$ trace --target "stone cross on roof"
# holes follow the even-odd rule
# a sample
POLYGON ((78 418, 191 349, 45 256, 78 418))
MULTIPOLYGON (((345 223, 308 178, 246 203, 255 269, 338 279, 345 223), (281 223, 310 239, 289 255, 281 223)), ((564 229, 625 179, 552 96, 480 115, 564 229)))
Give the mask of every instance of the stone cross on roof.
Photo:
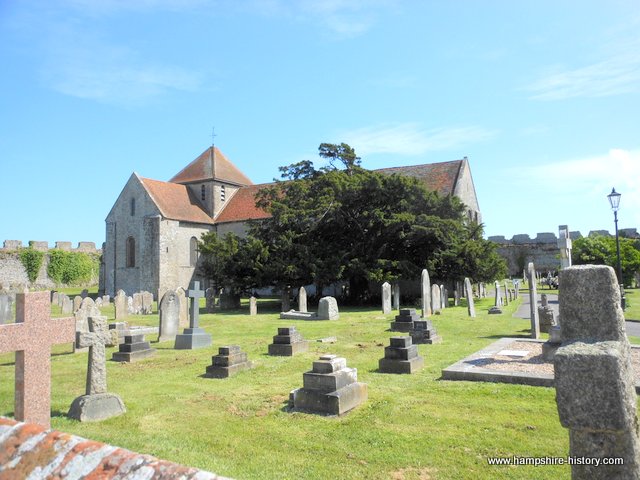
POLYGON ((189 289, 186 293, 187 297, 191 299, 190 308, 191 308, 190 317, 190 328, 199 328, 199 299, 204 297, 205 292, 202 290, 200 290, 200 281, 195 281, 192 289, 189 289))
POLYGON ((51 372, 50 356, 52 344, 73 343, 75 336, 75 318, 50 319, 50 291, 37 292, 16 294, 16 323, 0 325, 0 352, 15 352, 15 411, 14 415, 17 420, 41 424, 49 429, 50 426, 50 406, 51 372))
POLYGON ((77 332, 76 343, 80 348, 89 347, 88 369, 86 387, 86 394, 89 395, 103 393, 107 393, 106 368, 106 352, 105 345, 111 344, 112 336, 107 326, 107 317, 97 316, 88 318, 89 328, 89 332, 77 332))

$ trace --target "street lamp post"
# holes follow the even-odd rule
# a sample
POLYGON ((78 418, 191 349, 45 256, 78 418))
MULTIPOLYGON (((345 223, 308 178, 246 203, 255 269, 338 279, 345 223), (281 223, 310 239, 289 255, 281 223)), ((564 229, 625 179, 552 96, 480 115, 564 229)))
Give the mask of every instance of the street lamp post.
POLYGON ((620 285, 621 297, 621 305, 623 310, 625 309, 626 303, 625 295, 622 277, 621 262, 619 238, 618 227, 618 221, 617 210, 618 212, 621 196, 621 194, 615 191, 615 188, 612 188, 612 192, 607 196, 612 209, 614 213, 615 233, 616 240, 617 260, 617 272, 618 280, 620 285))

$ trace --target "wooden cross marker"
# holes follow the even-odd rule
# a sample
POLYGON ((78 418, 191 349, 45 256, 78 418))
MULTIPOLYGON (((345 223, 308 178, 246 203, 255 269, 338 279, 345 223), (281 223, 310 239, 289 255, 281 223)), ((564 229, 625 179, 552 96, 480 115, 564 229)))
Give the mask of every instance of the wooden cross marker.
POLYGON ((51 295, 49 291, 36 292, 16 294, 16 323, 0 325, 0 352, 15 352, 15 419, 21 421, 38 424, 50 428, 51 376, 51 346, 55 344, 72 343, 75 339, 75 318, 50 319, 50 301, 51 295))

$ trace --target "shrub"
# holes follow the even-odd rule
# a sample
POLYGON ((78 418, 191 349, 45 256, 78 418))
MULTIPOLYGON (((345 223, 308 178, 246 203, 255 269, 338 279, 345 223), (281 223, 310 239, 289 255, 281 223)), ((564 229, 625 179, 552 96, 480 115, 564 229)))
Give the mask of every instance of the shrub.
POLYGON ((38 273, 42 264, 44 253, 31 248, 26 249, 22 249, 19 253, 19 257, 27 273, 28 279, 32 284, 37 279, 38 273))
POLYGON ((98 257, 82 252, 70 252, 57 249, 49 251, 49 262, 47 272, 50 278, 57 284, 75 285, 89 282, 97 276, 99 265, 98 257))

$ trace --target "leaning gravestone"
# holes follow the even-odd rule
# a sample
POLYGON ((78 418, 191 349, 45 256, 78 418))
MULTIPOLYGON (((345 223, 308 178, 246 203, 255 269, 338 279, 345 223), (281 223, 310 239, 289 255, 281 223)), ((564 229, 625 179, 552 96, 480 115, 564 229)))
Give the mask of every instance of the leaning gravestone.
POLYGON ((13 323, 12 306, 12 298, 8 295, 0 294, 0 325, 9 323, 13 323))
POLYGON ((474 318, 476 317, 475 308, 471 283, 469 278, 464 278, 464 292, 467 302, 468 316, 474 318))
POLYGON ((431 291, 430 280, 429 275, 427 269, 423 269, 421 275, 421 299, 422 319, 431 315, 431 291))
POLYGON ((205 376, 215 378, 227 378, 241 371, 249 369, 253 367, 252 362, 248 360, 247 353, 241 351, 240 346, 236 345, 225 346, 220 347, 218 355, 212 356, 212 365, 207 366, 205 376))
POLYGON ((186 291, 181 287, 176 288, 176 294, 180 302, 179 328, 185 328, 189 326, 189 316, 188 311, 189 303, 186 295, 186 291))
POLYGON ((614 270, 608 266, 586 265, 561 269, 559 281, 559 298, 562 344, 555 354, 554 363, 557 408, 562 426, 569 429, 569 458, 599 460, 599 466, 593 462, 571 465, 573 479, 640 479, 640 440, 637 412, 637 399, 629 344, 625 331, 625 318, 620 305, 621 297, 614 270), (623 460, 620 465, 605 460, 614 458, 623 460))
POLYGON ((184 329, 183 333, 176 336, 174 349, 192 349, 210 346, 212 342, 211 336, 203 329, 199 327, 199 299, 204 297, 204 291, 200 290, 200 285, 199 281, 195 281, 192 289, 187 290, 187 296, 190 300, 190 327, 184 329))
POLYGON ((530 301, 530 309, 531 331, 531 338, 537 339, 540 337, 539 322, 537 306, 537 298, 536 275, 535 268, 533 262, 528 263, 528 278, 530 301))
POLYGON ((75 339, 75 320, 71 318, 50 319, 50 294, 46 291, 37 292, 16 294, 16 323, 0 325, 0 352, 15 352, 15 394, 14 416, 16 420, 43 425, 50 428, 51 356, 51 346, 55 344, 70 343, 75 339))
POLYGON ((121 321, 126 319, 128 315, 127 298, 126 294, 123 290, 119 290, 114 298, 115 314, 115 321, 121 321))
POLYGON ((385 357, 379 360, 379 371, 383 373, 405 373, 410 374, 415 372, 424 366, 424 358, 418 355, 418 351, 416 346, 412 344, 412 338, 409 336, 404 336, 400 337, 390 337, 390 346, 385 347, 385 357))
POLYGON ((89 355, 86 388, 86 394, 76 398, 72 403, 68 413, 68 417, 81 421, 98 421, 110 418, 125 413, 126 409, 121 399, 118 395, 107 392, 106 369, 106 352, 105 347, 111 340, 111 335, 107 327, 107 317, 89 317, 89 332, 82 332, 77 335, 77 342, 80 347, 89 347, 89 355))
POLYGON ((249 315, 252 316, 256 316, 257 314, 257 301, 256 297, 252 296, 251 296, 249 300, 249 315))
POLYGON ((158 341, 161 342, 175 339, 179 331, 180 299, 174 290, 168 290, 161 300, 159 310, 159 336, 158 341))
POLYGON ((308 350, 309 343, 303 339, 302 335, 297 331, 295 326, 283 327, 278 328, 278 334, 273 337, 273 344, 268 345, 268 355, 275 356, 292 356, 297 353, 304 352, 308 350))
POLYGON ((307 312, 307 294, 306 290, 303 285, 299 290, 298 301, 298 311, 303 312, 307 312))
POLYGON ((303 374, 303 387, 290 392, 289 405, 293 409, 331 415, 343 415, 367 400, 367 385, 357 381, 357 369, 346 367, 346 359, 332 355, 322 355, 318 361, 313 362, 313 369, 303 374))
POLYGON ((391 313, 391 286, 387 281, 382 284, 382 313, 386 315, 391 313))

